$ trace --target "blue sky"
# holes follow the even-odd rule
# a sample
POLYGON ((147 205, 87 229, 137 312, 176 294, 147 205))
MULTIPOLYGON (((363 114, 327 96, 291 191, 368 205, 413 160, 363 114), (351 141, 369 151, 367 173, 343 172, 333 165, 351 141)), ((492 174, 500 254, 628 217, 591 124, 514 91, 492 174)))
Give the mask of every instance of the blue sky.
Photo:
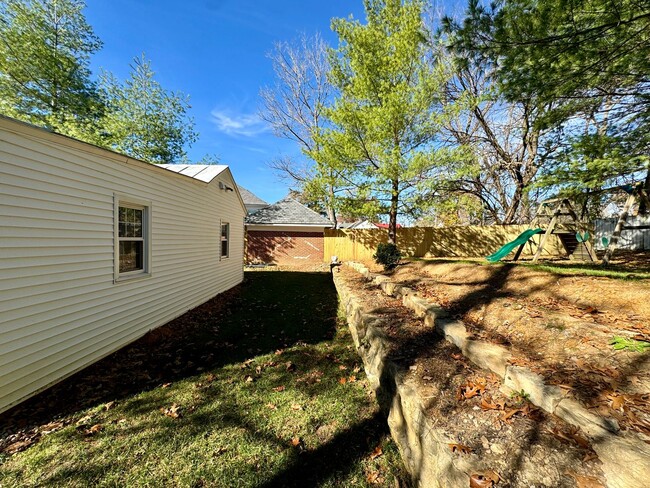
POLYGON ((330 29, 330 18, 353 16, 358 19, 364 19, 362 0, 299 1, 295 0, 187 0, 183 2, 167 0, 88 0, 85 12, 88 21, 105 45, 92 59, 92 68, 96 74, 102 67, 122 79, 128 78, 131 59, 143 53, 150 59, 158 81, 168 90, 180 91, 189 94, 192 106, 191 113, 200 136, 189 152, 190 159, 197 160, 207 153, 218 155, 223 163, 230 165, 237 182, 270 203, 278 200, 286 195, 288 188, 267 166, 268 162, 278 155, 299 153, 295 144, 275 137, 258 117, 260 88, 274 82, 271 62, 266 56, 276 41, 290 41, 304 32, 311 34, 319 31, 332 46, 338 42, 330 29))

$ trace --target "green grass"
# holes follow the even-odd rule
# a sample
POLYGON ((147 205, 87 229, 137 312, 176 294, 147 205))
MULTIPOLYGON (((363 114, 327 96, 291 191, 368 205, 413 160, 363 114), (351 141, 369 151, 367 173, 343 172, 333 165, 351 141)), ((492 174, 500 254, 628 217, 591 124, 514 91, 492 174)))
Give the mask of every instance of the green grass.
POLYGON ((519 265, 540 271, 548 272, 560 275, 571 275, 588 276, 605 277, 614 279, 631 280, 635 280, 650 279, 650 272, 623 268, 618 268, 614 266, 608 267, 603 267, 599 264, 581 263, 569 263, 565 264, 553 263, 539 263, 534 264, 530 263, 519 263, 519 265))
MULTIPOLYGON (((0 486, 179 486, 183 487, 362 486, 395 486, 395 478, 404 478, 397 449, 386 433, 385 423, 368 385, 345 324, 337 316, 337 298, 329 275, 314 273, 249 272, 239 295, 231 298, 231 303, 216 315, 193 313, 184 344, 177 344, 178 356, 172 365, 190 360, 204 370, 195 375, 184 374, 182 369, 171 371, 152 387, 146 381, 138 392, 125 393, 116 383, 98 402, 64 416, 72 424, 46 436, 24 452, 0 458, 0 486), (160 410, 179 405, 180 418, 170 418, 160 410), (102 431, 89 435, 88 428, 99 424, 102 431)), ((138 378, 137 371, 127 364, 131 374, 138 378)))
POLYGON ((650 279, 650 273, 646 270, 632 269, 613 265, 608 267, 604 267, 596 263, 554 262, 529 263, 524 261, 516 262, 507 262, 490 263, 479 258, 473 259, 420 258, 407 258, 413 261, 421 261, 433 263, 450 263, 469 264, 485 266, 508 266, 513 265, 526 267, 537 271, 541 271, 559 275, 607 277, 608 278, 626 280, 641 280, 650 279))

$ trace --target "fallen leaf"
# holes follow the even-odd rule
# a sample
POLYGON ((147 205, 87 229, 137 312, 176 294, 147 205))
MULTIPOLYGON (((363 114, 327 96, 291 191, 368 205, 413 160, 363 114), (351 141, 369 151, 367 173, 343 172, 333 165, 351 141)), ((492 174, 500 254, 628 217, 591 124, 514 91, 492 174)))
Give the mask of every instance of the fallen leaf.
POLYGON ((281 386, 274 387, 273 390, 277 392, 280 392, 285 391, 286 387, 283 385, 279 385, 281 386))
POLYGON ((163 388, 168 388, 173 384, 171 383, 165 383, 160 386, 163 388))
POLYGON ((268 408, 273 410, 277 410, 277 406, 271 403, 269 403, 265 405, 267 406, 265 407, 269 407, 268 408))
POLYGON ((350 383, 353 383, 357 381, 356 376, 351 376, 348 378, 348 382, 350 383))
POLYGON ((254 379, 251 375, 247 375, 245 378, 245 382, 249 383, 254 381, 254 379))
POLYGON ((103 430, 103 426, 100 424, 95 424, 87 430, 85 432, 86 435, 94 435, 102 431, 103 430))
POLYGON ((374 484, 380 484, 384 482, 384 480, 379 471, 371 471, 367 473, 366 478, 369 483, 374 484))
POLYGON ((287 371, 292 372, 296 370, 296 365, 292 362, 288 361, 285 366, 287 371))
POLYGON ((297 404, 292 404, 291 407, 291 409, 295 411, 302 410, 303 410, 303 407, 301 405, 297 404))
POLYGON ((508 423, 511 421, 512 417, 519 413, 522 413, 523 409, 515 408, 508 408, 501 412, 501 420, 508 423))
POLYGON ((598 478, 591 476, 578 475, 575 473, 566 471, 568 472, 564 473, 573 478, 576 482, 577 488, 605 488, 598 478))
POLYGON ((383 453, 383 451, 380 445, 378 445, 373 451, 370 456, 370 459, 373 460, 382 455, 383 453))
POLYGON ((5 447, 2 451, 8 454, 14 454, 25 450, 32 445, 38 440, 39 436, 34 436, 27 439, 15 442, 5 447))
POLYGON ((477 474, 470 475, 470 488, 491 488, 495 486, 496 482, 492 479, 482 474, 477 474))
POLYGON ((590 449, 591 445, 587 438, 580 434, 580 430, 576 427, 571 426, 567 432, 571 439, 572 439, 581 447, 585 449, 590 449))
POLYGON ((78 425, 85 424, 89 422, 94 417, 91 415, 86 415, 78 420, 76 423, 78 425))
POLYGON ((295 447, 296 447, 300 446, 301 442, 300 438, 298 437, 293 437, 291 440, 291 444, 295 447))
POLYGON ((481 395, 485 388, 483 385, 470 381, 460 387, 457 393, 457 399, 459 400, 466 399, 470 399, 476 396, 481 395))
POLYGON ((348 380, 344 377, 343 377, 339 379, 339 383, 341 384, 345 384, 347 381, 348 380))
POLYGON ((51 422, 49 423, 39 427, 39 431, 44 434, 48 434, 56 431, 61 429, 64 425, 63 422, 51 422))
POLYGON ((625 395, 610 394, 606 396, 609 398, 610 402, 610 407, 614 410, 619 410, 622 412, 624 411, 624 407, 626 403, 626 399, 625 395))
POLYGON ((504 405, 497 402, 497 403, 493 402, 491 398, 489 397, 482 397, 480 405, 483 410, 500 410, 504 408, 504 405))
POLYGON ((212 455, 215 457, 219 456, 228 450, 224 447, 219 447, 214 451, 212 455))
POLYGON ((473 449, 467 446, 460 444, 450 443, 448 444, 452 452, 458 452, 462 454, 469 454, 473 452, 473 449))
POLYGON ((343 365, 339 365, 339 369, 342 370, 347 370, 347 366, 343 365))
POLYGON ((162 408, 160 409, 163 414, 171 418, 177 419, 181 417, 181 411, 180 413, 181 408, 180 406, 174 403, 168 408, 162 408))

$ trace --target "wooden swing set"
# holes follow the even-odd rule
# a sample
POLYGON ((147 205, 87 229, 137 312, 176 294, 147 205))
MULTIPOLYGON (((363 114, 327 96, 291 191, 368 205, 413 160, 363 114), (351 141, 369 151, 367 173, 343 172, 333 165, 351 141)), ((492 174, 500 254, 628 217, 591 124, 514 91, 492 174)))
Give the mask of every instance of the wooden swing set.
MULTIPOLYGON (((556 235, 561 243, 569 259, 583 261, 598 262, 598 258, 590 241, 591 237, 588 230, 588 225, 579 219, 570 200, 566 198, 552 198, 542 202, 531 224, 532 229, 540 228, 545 229, 541 237, 532 261, 537 262, 542 253, 550 235, 556 235)), ((637 198, 644 202, 650 210, 650 200, 642 182, 633 185, 626 185, 600 190, 599 193, 620 190, 627 192, 628 196, 611 237, 608 242, 606 251, 601 264, 607 267, 618 244, 622 231, 634 229, 650 229, 650 225, 632 226, 627 226, 626 222, 633 205, 637 198)), ((519 258, 524 247, 525 243, 520 245, 514 257, 515 261, 519 258)))

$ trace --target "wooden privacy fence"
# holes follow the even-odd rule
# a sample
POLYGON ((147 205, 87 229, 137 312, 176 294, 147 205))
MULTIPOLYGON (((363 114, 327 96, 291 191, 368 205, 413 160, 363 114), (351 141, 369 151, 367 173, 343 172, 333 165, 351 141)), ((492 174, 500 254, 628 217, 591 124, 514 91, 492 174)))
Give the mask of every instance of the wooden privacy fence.
MULTIPOLYGON (((399 228, 397 235, 397 243, 404 256, 417 257, 482 257, 492 254, 505 244, 513 240, 522 232, 530 227, 526 225, 509 225, 505 226, 464 226, 437 228, 427 227, 399 228)), ((324 258, 328 262, 333 255, 344 261, 356 260, 361 261, 371 260, 378 244, 388 241, 387 229, 325 229, 324 258)), ((548 256, 562 254, 562 248, 557 236, 551 235, 542 255, 548 256)), ((528 244, 524 250, 524 255, 531 254, 536 249, 528 244)), ((540 235, 533 238, 538 243, 540 235)))

